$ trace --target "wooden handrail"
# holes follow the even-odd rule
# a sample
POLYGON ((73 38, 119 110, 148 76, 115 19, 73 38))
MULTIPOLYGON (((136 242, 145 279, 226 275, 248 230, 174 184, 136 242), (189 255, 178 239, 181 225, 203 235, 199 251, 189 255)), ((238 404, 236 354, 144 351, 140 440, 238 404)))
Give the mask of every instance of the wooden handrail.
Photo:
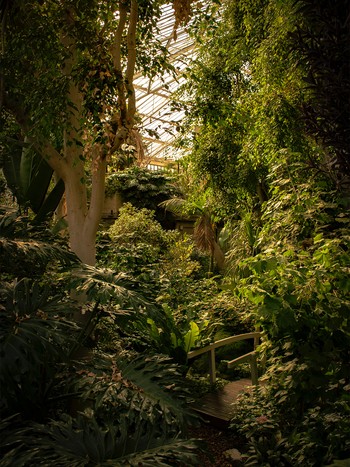
POLYGON ((258 377, 257 360, 257 356, 256 351, 253 351, 246 354, 228 362, 227 361, 227 366, 228 368, 232 368, 235 364, 246 362, 248 361, 250 363, 251 373, 252 384, 254 385, 258 385, 258 377))
POLYGON ((227 338, 222 339, 212 343, 200 349, 197 349, 190 352, 186 355, 189 359, 210 351, 211 349, 215 349, 220 347, 226 345, 236 342, 249 339, 258 339, 262 336, 260 332, 252 332, 243 334, 231 336, 227 338))
POLYGON ((215 349, 232 343, 250 339, 254 339, 254 351, 250 352, 227 363, 229 369, 235 364, 245 361, 250 361, 252 381, 254 385, 258 385, 257 365, 255 349, 261 336, 261 332, 253 332, 231 336, 212 343, 200 349, 193 350, 187 354, 187 358, 190 359, 205 353, 208 353, 209 360, 210 376, 211 383, 215 383, 216 379, 215 349))

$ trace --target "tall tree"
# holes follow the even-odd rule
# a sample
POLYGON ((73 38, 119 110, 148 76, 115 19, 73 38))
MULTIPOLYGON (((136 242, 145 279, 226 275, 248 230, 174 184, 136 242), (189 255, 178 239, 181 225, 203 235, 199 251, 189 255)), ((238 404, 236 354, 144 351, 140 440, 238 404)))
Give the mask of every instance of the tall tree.
MULTIPOLYGON (((95 238, 103 206, 106 167, 111 156, 117 152, 125 140, 135 129, 135 116, 136 108, 133 78, 135 71, 142 71, 145 75, 152 76, 166 67, 167 51, 156 36, 158 20, 161 14, 161 0, 146 1, 134 0, 107 1, 89 0, 82 2, 77 0, 43 1, 4 0, 1 4, 2 23, 1 80, 2 117, 16 129, 17 137, 30 143, 64 182, 70 247, 84 263, 95 263, 95 238), (92 186, 88 197, 88 184, 92 186)), ((177 2, 176 18, 178 22, 186 19, 189 4, 188 0, 177 2)), ((2 143, 11 147, 12 139, 8 138, 2 143)))
POLYGON ((187 109, 187 117, 185 122, 183 144, 188 144, 191 161, 197 173, 223 195, 234 213, 239 205, 259 207, 266 200, 269 165, 281 150, 306 154, 310 149, 302 129, 300 110, 302 99, 302 70, 295 66, 298 59, 296 51, 292 49, 290 32, 296 30, 296 12, 291 1, 281 2, 274 0, 230 0, 223 3, 215 34, 209 34, 200 46, 197 59, 188 71, 188 80, 178 97, 178 103, 187 109))

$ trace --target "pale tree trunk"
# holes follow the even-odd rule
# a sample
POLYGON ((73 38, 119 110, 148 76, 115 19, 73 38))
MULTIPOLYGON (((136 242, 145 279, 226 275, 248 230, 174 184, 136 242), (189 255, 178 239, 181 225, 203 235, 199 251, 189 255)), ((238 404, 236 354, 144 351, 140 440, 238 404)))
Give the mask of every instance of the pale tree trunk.
MULTIPOLYGON (((67 211, 70 244, 71 248, 84 263, 91 265, 95 265, 96 255, 96 236, 103 208, 104 199, 105 175, 107 163, 106 158, 98 155, 92 160, 92 187, 89 208, 87 207, 86 192, 86 188, 79 178, 68 176, 66 189, 67 211)), ((95 148, 97 154, 99 148, 95 148)))
POLYGON ((215 241, 213 244, 213 256, 220 272, 222 272, 224 271, 225 263, 225 256, 219 244, 215 241))
MULTIPOLYGON (((111 50, 113 61, 114 71, 118 79, 116 111, 112 119, 117 131, 111 135, 111 126, 106 123, 105 136, 108 143, 103 147, 98 144, 93 144, 84 152, 84 146, 83 133, 85 129, 84 122, 83 103, 84 97, 71 74, 78 63, 79 57, 76 41, 74 37, 70 35, 70 31, 74 24, 76 15, 72 7, 67 6, 64 19, 66 24, 62 31, 60 39, 67 53, 67 57, 62 68, 62 72, 69 82, 66 113, 69 117, 65 123, 63 152, 57 151, 54 146, 40 138, 31 141, 35 148, 47 161, 58 177, 64 181, 65 187, 66 221, 67 220, 70 247, 85 264, 94 265, 96 260, 96 249, 95 245, 96 235, 103 210, 106 168, 108 157, 119 149, 128 137, 134 126, 134 117, 136 109, 133 82, 136 59, 136 30, 138 19, 138 7, 137 0, 132 0, 129 9, 124 1, 119 1, 119 24, 117 28, 111 50), (88 200, 85 171, 88 157, 90 161, 91 196, 88 200), (127 63, 124 69, 122 65, 122 42, 125 35, 127 46, 127 63)), ((30 117, 19 103, 7 102, 25 134, 31 131, 30 117)), ((92 141, 95 135, 90 135, 92 141)))
MULTIPOLYGON (((102 214, 104 200, 105 178, 108 154, 106 148, 96 145, 90 148, 91 165, 90 170, 92 187, 90 202, 87 198, 81 123, 83 98, 73 80, 70 80, 69 93, 69 100, 71 104, 67 110, 70 116, 64 140, 65 140, 63 161, 58 161, 57 157, 48 157, 48 162, 57 169, 65 184, 65 194, 67 210, 67 217, 70 247, 84 263, 94 265, 96 260, 96 235, 102 214)), ((123 76, 121 52, 122 39, 127 23, 127 11, 125 3, 119 2, 120 18, 112 50, 115 73, 120 76, 117 99, 119 109, 114 118, 118 122, 117 133, 111 137, 110 152, 115 152, 127 138, 134 124, 135 104, 135 94, 133 86, 133 78, 136 59, 136 29, 138 16, 137 1, 132 0, 127 31, 128 60, 125 76, 123 76)), ((77 55, 75 41, 68 35, 64 35, 61 39, 66 48, 70 51, 70 55, 65 64, 64 73, 69 77, 75 64, 77 55)), ((74 20, 74 14, 70 11, 67 15, 67 24, 74 20)))

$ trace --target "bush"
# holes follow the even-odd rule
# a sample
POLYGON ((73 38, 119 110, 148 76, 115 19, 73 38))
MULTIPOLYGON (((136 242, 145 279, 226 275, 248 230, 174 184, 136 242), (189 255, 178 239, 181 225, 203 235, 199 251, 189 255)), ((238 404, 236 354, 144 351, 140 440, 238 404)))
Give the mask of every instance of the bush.
MULTIPOLYGON (((260 424, 240 428, 252 439, 255 461, 260 465, 273 461, 268 457, 273 454, 276 463, 271 465, 322 465, 338 457, 350 456, 349 435, 350 425, 349 418, 350 383, 349 376, 350 346, 349 293, 350 289, 349 268, 350 261, 349 240, 350 220, 340 200, 330 194, 324 195, 321 181, 310 183, 305 180, 296 192, 293 178, 277 180, 275 189, 264 213, 265 225, 261 232, 259 241, 261 253, 242 262, 240 267, 241 277, 237 290, 244 299, 249 299, 254 306, 253 317, 262 328, 265 338, 261 349, 267 357, 266 390, 262 401, 256 400, 247 405, 243 418, 254 412, 257 404, 264 408, 262 415, 272 422, 272 432, 262 437, 260 424), (281 456, 277 462, 276 451, 281 456)), ((240 424, 236 419, 235 426, 240 424)))

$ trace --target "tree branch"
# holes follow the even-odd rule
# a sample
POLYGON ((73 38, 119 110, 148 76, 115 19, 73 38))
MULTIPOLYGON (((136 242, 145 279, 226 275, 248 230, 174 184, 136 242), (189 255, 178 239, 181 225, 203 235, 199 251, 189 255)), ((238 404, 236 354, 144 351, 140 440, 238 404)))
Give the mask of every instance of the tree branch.
POLYGON ((124 3, 120 1, 120 18, 114 42, 113 59, 114 66, 120 78, 118 85, 119 118, 115 118, 118 124, 116 134, 112 145, 111 152, 112 153, 118 150, 128 136, 130 131, 133 127, 136 108, 135 94, 133 82, 136 60, 136 32, 138 17, 138 7, 137 0, 131 0, 128 31, 127 32, 127 64, 125 74, 125 80, 123 76, 121 50, 121 45, 123 37, 123 33, 126 25, 127 17, 127 10, 124 3))
POLYGON ((137 0, 131 0, 131 6, 129 24, 127 39, 127 45, 128 57, 126 73, 126 87, 128 99, 128 123, 131 129, 133 124, 136 107, 135 92, 133 84, 136 60, 136 30, 138 18, 138 7, 137 0))
POLYGON ((105 179, 107 163, 107 159, 102 155, 102 147, 99 145, 95 145, 92 149, 92 157, 91 168, 92 180, 90 205, 85 225, 89 225, 92 230, 97 230, 104 204, 105 186, 105 179))
POLYGON ((122 0, 119 3, 119 12, 120 16, 118 26, 115 35, 112 49, 113 65, 118 79, 117 83, 118 104, 119 106, 120 118, 116 118, 117 121, 124 121, 126 117, 126 101, 124 89, 122 64, 121 49, 123 35, 127 19, 127 9, 125 4, 122 0))

